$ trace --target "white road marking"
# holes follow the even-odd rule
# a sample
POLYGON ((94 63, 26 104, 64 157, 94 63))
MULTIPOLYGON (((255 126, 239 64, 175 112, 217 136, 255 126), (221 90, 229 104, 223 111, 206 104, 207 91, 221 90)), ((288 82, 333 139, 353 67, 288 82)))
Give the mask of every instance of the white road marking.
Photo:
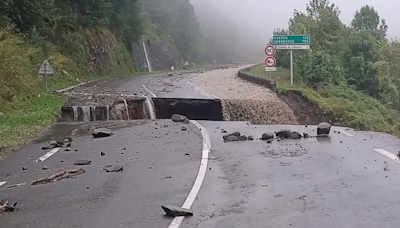
POLYGON ((35 161, 36 162, 42 162, 50 157, 59 151, 61 148, 56 148, 52 149, 52 150, 48 152, 44 155, 35 161))
MULTIPOLYGON (((196 126, 201 132, 203 140, 202 153, 202 157, 200 167, 196 179, 192 188, 182 207, 186 209, 190 209, 194 202, 198 194, 202 184, 204 180, 207 169, 209 154, 211 150, 211 139, 207 130, 201 124, 193 120, 189 121, 196 126)), ((178 217, 175 217, 171 223, 168 228, 179 228, 184 219, 183 215, 178 217)), ((148 91, 154 97, 158 97, 153 93, 142 83, 142 87, 148 91)))
POLYGON ((147 91, 154 97, 157 97, 154 93, 147 88, 145 84, 142 84, 142 87, 147 91))
POLYGON ((0 182, 0 187, 8 182, 5 181, 4 182, 0 182))
POLYGON ((155 112, 153 103, 150 97, 146 97, 145 96, 147 105, 149 108, 149 112, 150 118, 151 120, 155 120, 156 118, 156 114, 155 112))
POLYGON ((400 164, 400 160, 398 156, 383 149, 375 149, 373 150, 384 156, 400 164))
POLYGON ((340 132, 347 136, 352 137, 354 137, 354 135, 346 131, 340 130, 340 132))

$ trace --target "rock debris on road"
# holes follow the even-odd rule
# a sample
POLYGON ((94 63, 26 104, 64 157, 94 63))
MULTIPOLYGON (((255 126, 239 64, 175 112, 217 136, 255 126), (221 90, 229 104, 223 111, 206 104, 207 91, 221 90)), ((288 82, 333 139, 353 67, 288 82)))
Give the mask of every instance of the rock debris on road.
POLYGON ((293 112, 286 103, 281 100, 276 94, 267 88, 248 82, 237 77, 238 69, 233 68, 225 70, 208 72, 194 79, 193 84, 204 92, 215 95, 222 99, 222 103, 224 111, 224 119, 230 121, 249 121, 255 124, 297 124, 297 120, 293 112))

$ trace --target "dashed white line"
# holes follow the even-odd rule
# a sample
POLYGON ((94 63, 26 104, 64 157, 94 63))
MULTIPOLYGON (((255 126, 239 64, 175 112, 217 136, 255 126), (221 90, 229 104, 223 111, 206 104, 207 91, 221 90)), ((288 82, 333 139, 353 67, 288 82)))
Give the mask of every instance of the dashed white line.
POLYGON ((52 150, 48 152, 44 155, 35 161, 36 162, 42 162, 50 157, 59 151, 61 148, 56 148, 52 149, 52 150))
POLYGON ((400 160, 398 156, 394 154, 383 149, 375 149, 373 150, 384 156, 400 164, 400 160))
MULTIPOLYGON (((211 150, 211 139, 207 130, 201 124, 193 120, 189 121, 196 126, 201 132, 203 140, 202 151, 202 157, 200 167, 196 179, 192 188, 182 207, 186 209, 190 209, 194 202, 198 194, 202 184, 204 180, 207 169, 209 154, 211 150)), ((184 216, 178 216, 180 217, 175 217, 171 223, 168 228, 178 228, 182 223, 184 219, 184 216)), ((153 97, 158 97, 154 93, 149 90, 143 83, 142 87, 148 91, 153 97)))
POLYGON ((0 182, 0 187, 8 182, 5 181, 4 182, 0 182))

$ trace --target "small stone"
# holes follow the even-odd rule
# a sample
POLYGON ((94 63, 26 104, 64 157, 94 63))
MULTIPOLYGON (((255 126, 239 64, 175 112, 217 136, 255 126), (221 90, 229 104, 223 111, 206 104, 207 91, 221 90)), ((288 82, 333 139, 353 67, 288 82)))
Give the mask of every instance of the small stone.
POLYGON ((310 138, 309 134, 305 132, 303 132, 303 137, 306 138, 310 138))
POLYGON ((299 133, 295 131, 291 132, 291 139, 301 139, 302 137, 303 136, 299 133))
POLYGON ((317 135, 322 135, 324 134, 329 135, 331 127, 331 124, 324 122, 320 122, 322 123, 318 124, 317 129, 317 135))
POLYGON ((228 139, 229 136, 236 136, 237 138, 240 137, 241 133, 238 131, 235 132, 223 135, 223 139, 225 140, 228 139))
POLYGON ((221 133, 227 133, 227 131, 225 130, 221 130, 221 133))
POLYGON ((74 151, 76 152, 80 150, 76 149, 74 151))
POLYGON ((187 127, 186 126, 182 126, 181 129, 181 131, 187 131, 187 127))
POLYGON ((163 205, 161 206, 165 213, 169 216, 175 217, 178 216, 193 216, 193 212, 191 210, 182 208, 180 207, 168 205, 163 205))
POLYGON ((273 142, 273 138, 271 139, 266 140, 267 143, 271 144, 273 142))
POLYGON ((71 151, 71 147, 67 147, 66 146, 65 151, 71 151))
POLYGON ((247 136, 246 135, 243 135, 239 136, 239 141, 247 141, 247 136))
POLYGON ((22 169, 23 171, 28 170, 28 167, 27 166, 23 166, 22 169))
POLYGON ((89 160, 78 160, 74 162, 74 165, 80 166, 87 165, 91 165, 91 161, 89 160))
POLYGON ((123 150, 127 150, 127 146, 126 145, 121 149, 123 150))
POLYGON ((106 155, 102 150, 100 154, 101 156, 105 156, 106 155))
POLYGON ((289 130, 282 130, 277 132, 276 131, 276 136, 282 138, 291 138, 291 131, 289 130))
POLYGON ((340 143, 343 143, 343 141, 340 141, 340 143))
POLYGON ((268 133, 263 133, 261 139, 262 140, 266 140, 273 139, 275 137, 273 133, 266 132, 268 133))
POLYGON ((95 129, 91 131, 91 133, 94 138, 98 138, 109 137, 115 134, 109 129, 105 128, 97 128, 99 129, 95 129))
POLYGON ((123 170, 123 166, 119 165, 109 165, 109 166, 102 168, 107 172, 122 172, 123 170))
POLYGON ((232 136, 228 136, 225 140, 224 138, 224 142, 230 142, 239 141, 239 139, 240 135, 239 137, 234 135, 230 135, 232 136))
POLYGON ((250 141, 254 140, 254 137, 250 135, 248 137, 247 135, 247 140, 251 140, 250 141))
POLYGON ((171 118, 172 121, 175 122, 180 122, 184 123, 188 122, 187 123, 189 122, 187 117, 183 115, 177 114, 173 114, 173 116, 171 118))
POLYGON ((48 170, 50 168, 48 166, 44 165, 42 166, 42 170, 48 170))
POLYGON ((4 150, 5 148, 5 146, 0 145, 0 152, 4 150))

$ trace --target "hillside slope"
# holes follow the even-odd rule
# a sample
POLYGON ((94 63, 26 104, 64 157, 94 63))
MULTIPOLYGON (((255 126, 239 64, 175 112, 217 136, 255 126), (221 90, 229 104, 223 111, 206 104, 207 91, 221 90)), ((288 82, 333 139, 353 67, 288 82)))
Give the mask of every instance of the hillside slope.
POLYGON ((135 64, 133 53, 134 47, 138 44, 154 45, 161 43, 160 47, 168 46, 177 53, 176 56, 192 60, 197 58, 196 44, 200 31, 193 9, 188 0, 173 0, 166 3, 162 0, 121 0, 117 1, 109 0, 100 0, 96 1, 86 0, 75 1, 71 0, 29 0, 25 1, 9 0, 2 0, 0 4, 0 144, 12 148, 24 144, 26 140, 37 134, 46 126, 54 120, 58 112, 58 107, 64 102, 64 98, 52 96, 51 91, 77 84, 77 78, 82 81, 104 77, 111 77, 135 75, 140 67, 135 64), (55 71, 55 75, 49 82, 48 91, 44 90, 43 80, 37 76, 38 69, 45 59, 49 60, 55 71))

